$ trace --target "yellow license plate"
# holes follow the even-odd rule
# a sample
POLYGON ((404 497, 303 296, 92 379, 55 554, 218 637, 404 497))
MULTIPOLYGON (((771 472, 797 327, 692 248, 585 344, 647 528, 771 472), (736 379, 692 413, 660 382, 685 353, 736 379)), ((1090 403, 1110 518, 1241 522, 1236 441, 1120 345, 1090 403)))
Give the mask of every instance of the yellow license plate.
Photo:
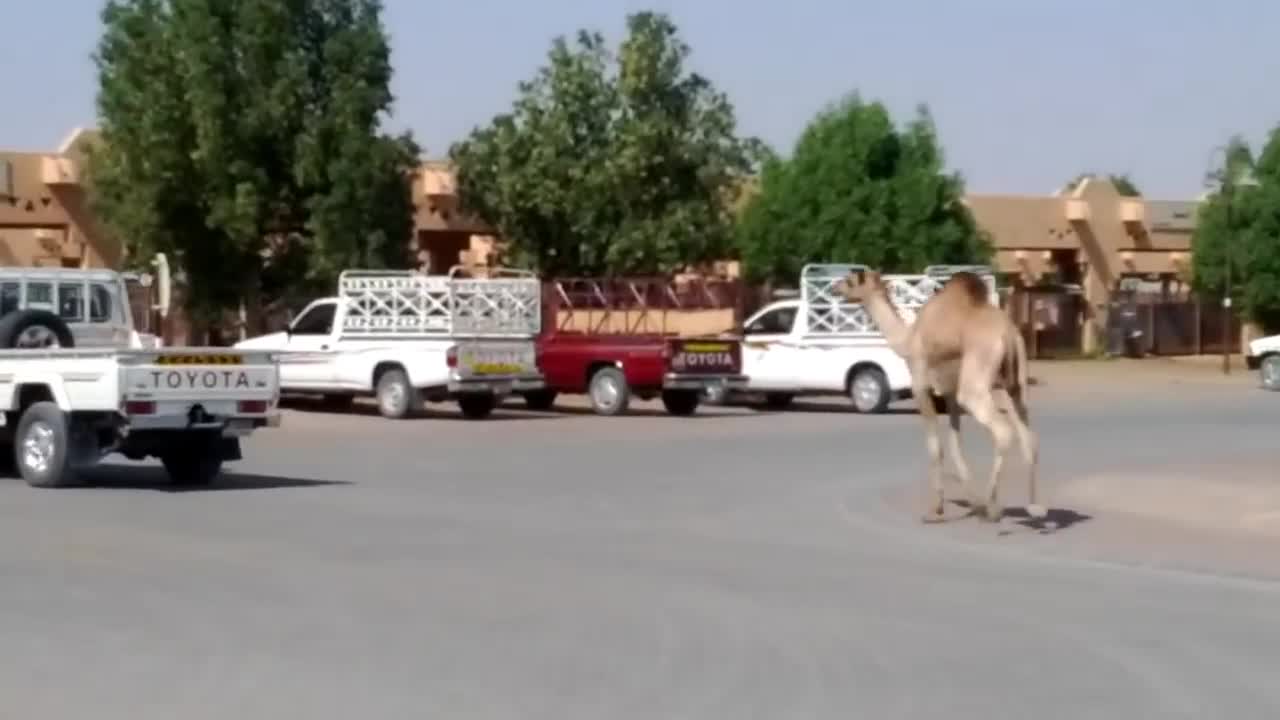
POLYGON ((730 345, 725 343, 689 342, 685 342, 681 347, 682 350, 688 352, 726 352, 730 350, 730 345))
POLYGON ((234 354, 217 354, 213 355, 160 355, 154 364, 161 365, 239 365, 243 363, 243 356, 234 354))
POLYGON ((482 363, 473 364, 471 368, 475 373, 484 375, 495 374, 517 374, 523 369, 519 364, 499 363, 482 363))

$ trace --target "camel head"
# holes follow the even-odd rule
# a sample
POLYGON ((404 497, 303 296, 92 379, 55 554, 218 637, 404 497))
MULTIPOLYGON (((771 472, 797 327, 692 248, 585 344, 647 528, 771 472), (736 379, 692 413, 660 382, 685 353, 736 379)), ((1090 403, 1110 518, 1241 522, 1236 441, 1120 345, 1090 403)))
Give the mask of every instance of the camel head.
POLYGON ((852 271, 844 278, 834 285, 834 289, 837 294, 842 296, 851 303, 862 303, 869 298, 875 296, 887 296, 887 290, 879 272, 875 271, 852 271))

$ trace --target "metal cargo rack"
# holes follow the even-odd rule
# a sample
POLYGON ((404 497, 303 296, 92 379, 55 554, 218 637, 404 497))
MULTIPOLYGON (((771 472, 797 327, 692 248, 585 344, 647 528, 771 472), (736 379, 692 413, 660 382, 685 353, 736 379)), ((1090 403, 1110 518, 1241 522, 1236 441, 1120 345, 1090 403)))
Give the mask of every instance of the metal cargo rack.
POLYGON ((539 280, 532 272, 503 268, 486 271, 507 277, 461 277, 462 266, 454 266, 447 275, 429 275, 410 270, 346 270, 339 276, 339 294, 346 307, 342 330, 345 335, 360 337, 444 337, 448 336, 535 337, 541 329, 541 289, 539 280))
MULTIPOLYGON (((814 263, 803 266, 801 273, 801 300, 805 308, 808 333, 854 337, 881 337, 882 334, 862 304, 849 302, 835 290, 836 284, 853 272, 872 270, 868 266, 859 264, 829 263, 814 263)), ((945 283, 948 278, 956 272, 964 270, 980 274, 990 289, 992 302, 998 306, 994 274, 985 266, 936 266, 927 267, 924 274, 885 274, 881 276, 893 304, 906 323, 913 322, 918 311, 945 283), (980 272, 979 268, 986 268, 986 273, 980 272)))

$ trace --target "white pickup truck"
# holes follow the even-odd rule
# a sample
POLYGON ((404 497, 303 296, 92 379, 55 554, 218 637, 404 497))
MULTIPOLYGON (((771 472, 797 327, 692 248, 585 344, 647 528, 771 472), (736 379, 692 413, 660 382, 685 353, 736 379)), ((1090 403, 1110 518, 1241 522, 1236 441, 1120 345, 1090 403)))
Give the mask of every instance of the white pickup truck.
MULTIPOLYGON (((880 330, 860 304, 850 304, 833 290, 836 283, 852 271, 869 269, 862 265, 827 263, 804 265, 800 275, 800 298, 776 301, 760 309, 745 321, 743 328, 743 373, 749 378, 745 392, 764 396, 766 406, 776 409, 787 407, 796 396, 841 395, 849 396, 856 411, 863 413, 883 413, 892 401, 911 398, 911 379, 907 364, 888 345, 880 330)), ((931 266, 920 274, 891 274, 882 276, 896 307, 907 322, 952 273, 962 270, 979 273, 989 282, 992 303, 999 305, 992 270, 986 266, 931 266)))
POLYGON ((1280 335, 1271 335, 1253 339, 1248 345, 1245 357, 1247 367, 1252 370, 1259 370, 1262 388, 1272 391, 1280 391, 1280 335))
MULTIPOLYGON (((133 327, 123 275, 107 270, 0 268, 0 361, 0 429, 13 450, 18 473, 33 487, 55 487, 75 484, 79 472, 113 452, 136 460, 158 456, 174 483, 207 484, 216 478, 224 461, 241 459, 240 439, 260 427, 277 426, 278 368, 269 352, 229 352, 224 348, 148 347, 133 327)), ((161 304, 168 307, 167 275, 162 281, 161 304)))
POLYGON ((375 395, 380 413, 389 418, 406 418, 421 408, 423 399, 435 402, 455 399, 466 418, 488 417, 502 396, 546 387, 538 365, 535 339, 541 328, 541 282, 530 272, 500 269, 493 271, 498 277, 474 278, 458 277, 461 268, 455 267, 446 275, 429 275, 413 271, 348 270, 340 274, 338 295, 311 301, 285 331, 250 338, 234 345, 238 349, 279 352, 281 386, 284 393, 321 394, 333 405, 346 405, 357 395, 375 395))

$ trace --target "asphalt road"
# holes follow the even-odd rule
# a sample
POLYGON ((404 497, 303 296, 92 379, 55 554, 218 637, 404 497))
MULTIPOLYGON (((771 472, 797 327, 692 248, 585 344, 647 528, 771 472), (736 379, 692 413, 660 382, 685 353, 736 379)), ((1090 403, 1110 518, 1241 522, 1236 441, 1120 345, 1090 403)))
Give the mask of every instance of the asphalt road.
MULTIPOLYGON (((995 527, 970 518, 934 527, 918 523, 925 464, 918 418, 909 412, 873 417, 817 409, 783 413, 713 408, 690 420, 643 414, 621 418, 505 412, 485 423, 442 417, 398 423, 366 416, 290 412, 283 428, 253 437, 232 476, 211 491, 169 492, 151 466, 108 468, 87 488, 41 492, 12 481, 0 483, 0 717, 161 718, 583 718, 874 718, 1280 717, 1280 545, 1277 536, 1204 526, 1193 529, 1124 509, 1059 505, 1079 477, 1200 470, 1200 480, 1229 487, 1234 467, 1273 466, 1280 397, 1237 384, 1116 383, 1108 389, 1067 378, 1036 389, 1035 423, 1042 436, 1042 472, 1060 528, 1041 532, 1012 517, 995 527)), ((965 426, 974 470, 988 468, 985 436, 965 426)), ((1007 505, 1026 501, 1018 463, 1004 485, 1007 505)))

